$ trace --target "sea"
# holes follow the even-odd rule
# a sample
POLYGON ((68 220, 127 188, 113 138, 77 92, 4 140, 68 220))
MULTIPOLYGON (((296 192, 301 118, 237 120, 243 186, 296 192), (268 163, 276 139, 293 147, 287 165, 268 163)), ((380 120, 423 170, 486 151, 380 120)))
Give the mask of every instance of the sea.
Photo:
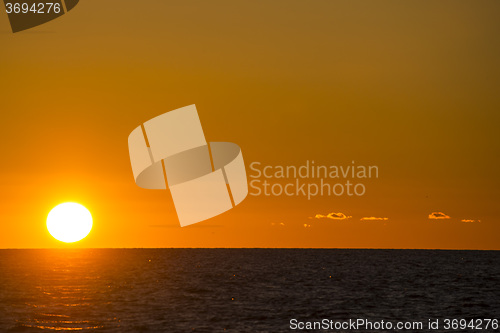
POLYGON ((395 250, 353 249, 42 249, 30 250, 0 250, 0 332, 38 332, 61 331, 97 332, 500 332, 500 251, 395 250))

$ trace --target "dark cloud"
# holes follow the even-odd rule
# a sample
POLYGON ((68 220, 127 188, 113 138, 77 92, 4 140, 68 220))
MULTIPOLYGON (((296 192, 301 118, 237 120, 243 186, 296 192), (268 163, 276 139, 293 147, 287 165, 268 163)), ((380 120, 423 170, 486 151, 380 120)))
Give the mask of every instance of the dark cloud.
POLYGON ((450 219, 450 216, 449 216, 442 212, 434 212, 430 214, 429 214, 428 218, 431 219, 450 219))
POLYGON ((344 220, 352 218, 352 216, 348 216, 342 213, 335 213, 333 212, 326 215, 318 214, 316 214, 314 218, 319 219, 327 219, 340 220, 344 220))
POLYGON ((364 217, 359 220, 361 221, 386 221, 389 219, 386 217, 364 217))
POLYGON ((470 219, 462 219, 461 222, 468 223, 477 223, 481 222, 480 220, 470 219))

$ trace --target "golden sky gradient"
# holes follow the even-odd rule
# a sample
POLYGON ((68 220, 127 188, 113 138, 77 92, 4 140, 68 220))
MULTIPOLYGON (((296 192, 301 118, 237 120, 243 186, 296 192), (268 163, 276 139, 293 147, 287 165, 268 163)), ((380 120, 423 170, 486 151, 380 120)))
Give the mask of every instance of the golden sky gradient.
POLYGON ((500 2, 444 1, 437 3, 413 1, 161 1, 85 0, 67 14, 42 26, 15 34, 11 33, 6 13, 0 14, 0 101, 2 128, 0 133, 2 157, 0 207, 1 221, 0 248, 79 247, 322 247, 500 249, 500 178, 499 174, 500 112, 500 2), (159 114, 195 103, 208 141, 230 141, 240 145, 247 166, 255 161, 271 165, 301 165, 308 159, 324 165, 378 165, 380 178, 366 182, 367 194, 361 197, 324 197, 307 200, 302 197, 250 197, 225 214, 186 228, 179 228, 174 206, 167 191, 144 190, 135 185, 128 156, 127 137, 134 128, 159 114), (81 203, 93 213, 94 228, 86 239, 67 246, 49 236, 44 222, 50 209, 66 200, 81 203), (314 218, 340 212, 350 219, 314 218), (441 212, 451 219, 429 219, 433 212, 441 212), (389 218, 385 220, 362 219, 368 217, 389 218), (461 220, 481 220, 470 224, 461 220))

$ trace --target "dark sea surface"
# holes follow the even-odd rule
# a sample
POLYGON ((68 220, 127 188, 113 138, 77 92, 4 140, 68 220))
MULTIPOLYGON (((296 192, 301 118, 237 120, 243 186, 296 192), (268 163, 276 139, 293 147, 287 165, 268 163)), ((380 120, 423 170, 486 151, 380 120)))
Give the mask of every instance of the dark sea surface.
MULTIPOLYGON (((30 332, 64 330, 115 332, 296 332, 289 327, 291 318, 303 322, 327 319, 335 322, 363 319, 396 323, 402 321, 422 321, 423 330, 361 329, 357 332, 500 332, 492 328, 478 330, 466 329, 444 330, 443 319, 500 319, 500 251, 371 250, 241 249, 100 249, 66 250, 0 250, 0 332, 30 332), (430 331, 427 327, 429 319, 440 319, 440 329, 430 331)), ((318 330, 318 332, 349 332, 347 329, 318 330)))

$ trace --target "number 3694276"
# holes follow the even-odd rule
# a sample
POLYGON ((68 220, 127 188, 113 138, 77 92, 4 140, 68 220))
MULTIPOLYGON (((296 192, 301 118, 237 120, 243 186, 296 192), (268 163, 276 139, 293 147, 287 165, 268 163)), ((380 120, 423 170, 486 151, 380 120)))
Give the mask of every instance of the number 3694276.
POLYGON ((61 13, 61 3, 50 3, 36 2, 31 5, 27 3, 6 3, 6 10, 7 14, 16 13, 14 14, 24 13, 22 14, 31 13, 38 14, 61 13))

